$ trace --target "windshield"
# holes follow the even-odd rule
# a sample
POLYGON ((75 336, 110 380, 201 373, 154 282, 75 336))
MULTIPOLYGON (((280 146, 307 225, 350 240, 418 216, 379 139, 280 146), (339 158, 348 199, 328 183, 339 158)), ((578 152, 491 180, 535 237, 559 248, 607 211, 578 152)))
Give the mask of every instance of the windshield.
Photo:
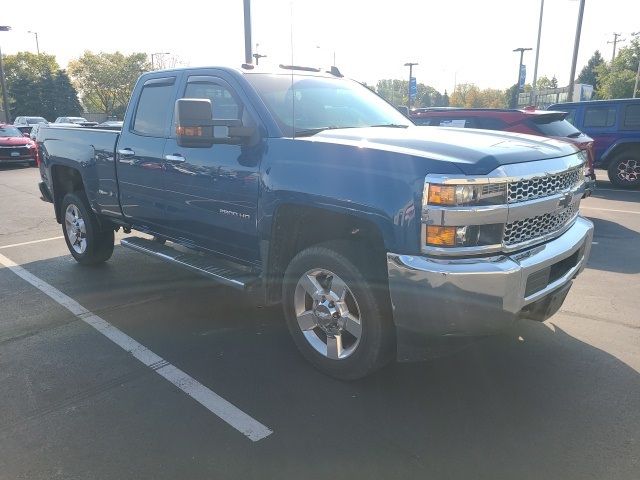
POLYGON ((293 136, 304 132, 332 128, 346 128, 391 125, 410 126, 411 122, 388 103, 367 88, 353 81, 334 78, 303 76, 256 74, 249 74, 245 77, 254 87, 281 128, 285 136, 293 136))
POLYGON ((46 119, 42 117, 30 117, 26 119, 28 125, 33 125, 46 122, 46 119))
POLYGON ((21 137, 22 133, 16 127, 10 126, 3 126, 1 127, 0 128, 0 137, 21 137))
POLYGON ((85 118, 81 117, 69 117, 69 119, 68 120, 73 123, 76 123, 87 122, 87 120, 85 118))
POLYGON ((563 119, 559 119, 554 116, 539 115, 541 116, 532 119, 531 121, 533 128, 545 136, 556 137, 560 137, 577 138, 583 134, 569 122, 563 119))

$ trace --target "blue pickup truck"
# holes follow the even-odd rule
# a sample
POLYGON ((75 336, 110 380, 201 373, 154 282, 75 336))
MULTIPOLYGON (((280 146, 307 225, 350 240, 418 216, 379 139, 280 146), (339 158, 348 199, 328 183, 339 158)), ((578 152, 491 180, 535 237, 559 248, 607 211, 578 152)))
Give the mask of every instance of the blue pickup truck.
POLYGON ((593 149, 594 155, 593 163, 595 167, 605 169, 611 182, 620 188, 640 188, 640 98, 638 99, 614 99, 555 104, 548 107, 549 110, 556 110, 567 112, 567 120, 577 128, 591 137, 594 141, 593 149))
POLYGON ((483 335, 501 331, 521 318, 543 321, 559 309, 574 278, 583 270, 590 252, 593 225, 578 214, 585 186, 586 155, 571 145, 550 139, 498 132, 418 127, 373 92, 337 72, 289 66, 268 72, 245 68, 200 68, 143 73, 134 88, 121 131, 40 127, 36 138, 42 155, 40 188, 43 198, 52 202, 71 254, 81 264, 103 263, 113 254, 115 230, 148 234, 123 238, 120 245, 176 264, 243 291, 250 298, 264 305, 281 303, 292 338, 304 357, 325 373, 341 379, 361 378, 401 355, 403 346, 432 335, 483 335))

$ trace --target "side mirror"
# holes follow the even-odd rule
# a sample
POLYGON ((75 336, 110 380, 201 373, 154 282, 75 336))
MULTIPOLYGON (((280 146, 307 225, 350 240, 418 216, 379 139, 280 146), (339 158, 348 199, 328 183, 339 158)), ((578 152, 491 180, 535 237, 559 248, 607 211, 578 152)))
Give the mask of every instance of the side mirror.
POLYGON ((200 99, 184 98, 176 101, 175 107, 176 137, 178 145, 185 147, 210 147, 214 144, 240 144, 253 135, 255 129, 251 127, 243 127, 241 120, 231 119, 212 119, 213 113, 210 99, 200 99))

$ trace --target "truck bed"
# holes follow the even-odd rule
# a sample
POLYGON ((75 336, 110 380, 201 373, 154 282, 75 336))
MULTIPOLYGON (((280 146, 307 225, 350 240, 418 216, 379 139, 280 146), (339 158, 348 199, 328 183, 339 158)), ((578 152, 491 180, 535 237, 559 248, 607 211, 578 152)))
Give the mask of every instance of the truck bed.
POLYGON ((36 140, 43 160, 43 177, 50 191, 53 191, 52 181, 53 177, 51 169, 68 167, 78 170, 82 178, 87 196, 92 207, 96 212, 118 217, 122 214, 118 198, 118 191, 115 162, 115 150, 120 133, 114 130, 90 128, 55 127, 43 126, 38 131, 36 140))

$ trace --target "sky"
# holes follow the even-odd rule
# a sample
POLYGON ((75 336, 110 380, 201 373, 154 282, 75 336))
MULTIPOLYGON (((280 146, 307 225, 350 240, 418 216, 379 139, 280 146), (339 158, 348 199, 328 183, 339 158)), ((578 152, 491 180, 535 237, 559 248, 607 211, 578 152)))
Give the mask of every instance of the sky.
MULTIPOLYGON (((519 59, 513 48, 530 47, 535 51, 526 52, 527 82, 532 79, 540 5, 538 0, 252 0, 253 45, 259 44, 257 51, 267 56, 260 64, 293 63, 325 67, 332 64, 334 51, 337 65, 346 76, 372 84, 383 78, 408 78, 407 62, 419 62, 413 73, 418 82, 451 92, 455 83, 474 83, 482 88, 506 88, 517 81, 519 59)), ((11 32, 0 32, 0 46, 6 55, 26 50, 36 52, 35 36, 27 31, 38 32, 40 51, 55 55, 62 67, 85 51, 169 52, 187 66, 218 65, 239 66, 244 60, 243 0, 192 0, 183 3, 160 0, 111 0, 107 2, 68 0, 32 0, 27 8, 1 8, 0 25, 12 26, 11 32)), ((627 45, 633 31, 640 31, 640 0, 586 0, 578 62, 578 72, 597 48, 606 59, 611 59, 613 32, 622 33, 627 45)), ((538 76, 556 76, 560 85, 568 84, 579 0, 545 0, 538 76)))

